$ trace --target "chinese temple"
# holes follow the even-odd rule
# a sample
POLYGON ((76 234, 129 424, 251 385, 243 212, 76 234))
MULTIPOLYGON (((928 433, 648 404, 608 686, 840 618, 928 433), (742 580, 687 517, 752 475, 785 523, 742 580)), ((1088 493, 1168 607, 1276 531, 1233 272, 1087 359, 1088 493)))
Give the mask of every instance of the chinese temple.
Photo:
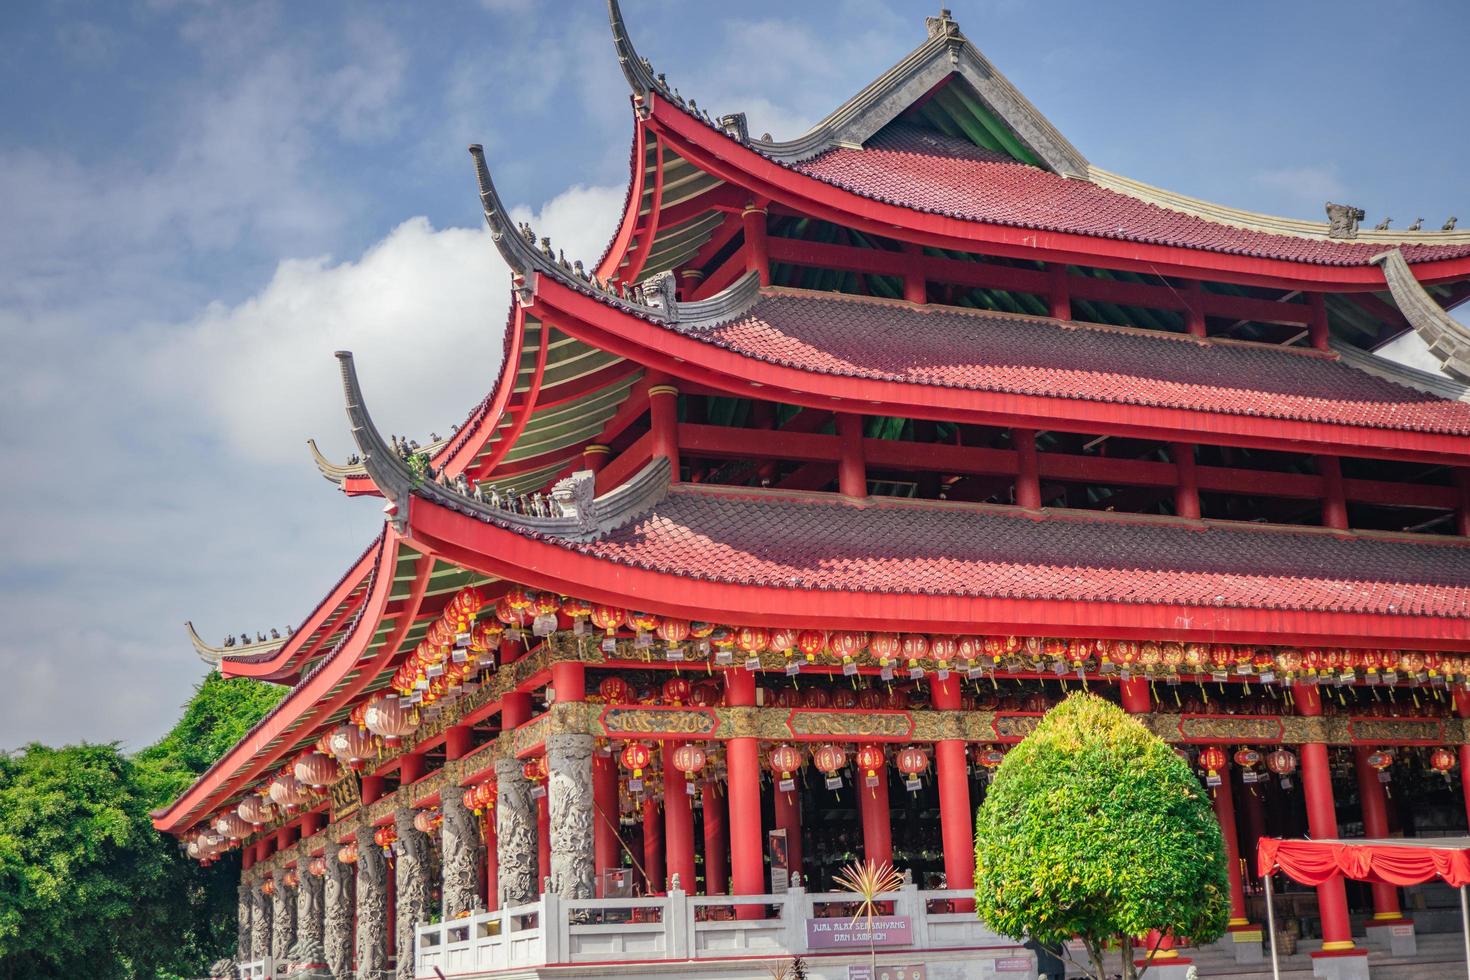
MULTIPOLYGON (((345 495, 381 498, 385 527, 295 629, 195 649, 222 673, 289 686, 283 701, 154 822, 204 862, 239 851, 239 946, 230 976, 429 977, 601 975, 753 976, 783 957, 804 956, 810 977, 846 977, 847 964, 926 964, 934 976, 1037 975, 1017 941, 989 934, 973 915, 973 818, 994 768, 1056 700, 1083 688, 1115 700, 1195 765, 1214 802, 1232 868, 1230 956, 1259 963, 1265 908, 1246 861, 1260 836, 1375 837, 1465 833, 1470 731, 1470 336, 1447 312, 1470 296, 1470 231, 1372 228, 1363 208, 1328 202, 1322 224, 1250 213, 1169 192, 1095 167, 972 45, 946 10, 928 20, 924 42, 801 137, 754 136, 742 113, 714 117, 637 54, 616 0, 608 1, 614 49, 631 89, 630 187, 615 236, 600 259, 573 258, 510 217, 485 149, 469 148, 486 221, 511 274, 503 367, 453 436, 419 445, 372 415, 349 353, 337 354, 356 457, 316 464, 345 495), (892 863, 904 882, 883 898, 883 930, 855 925, 840 873, 863 859, 892 863), (1412 332, 1443 366, 1428 374, 1373 353, 1412 332)), ((1319 976, 1366 977, 1372 949, 1402 952, 1435 928, 1434 896, 1335 880, 1281 897, 1319 976)), ((1163 937, 1156 969, 1188 963, 1187 937, 1163 937)))

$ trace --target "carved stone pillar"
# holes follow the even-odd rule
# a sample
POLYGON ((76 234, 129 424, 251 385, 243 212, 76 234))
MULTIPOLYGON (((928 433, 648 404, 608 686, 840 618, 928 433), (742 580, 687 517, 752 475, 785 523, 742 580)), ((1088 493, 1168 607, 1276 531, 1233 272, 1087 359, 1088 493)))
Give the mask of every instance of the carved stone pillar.
POLYGON ((271 948, 272 898, 260 890, 258 885, 253 889, 252 932, 249 960, 260 960, 270 955, 271 948))
POLYGON ((585 734, 562 733, 548 736, 546 740, 546 758, 549 775, 548 796, 550 816, 551 868, 551 890, 564 899, 587 899, 595 897, 592 765, 593 737, 585 734))
POLYGON ((296 906, 293 893, 283 883, 278 881, 276 894, 274 898, 270 945, 271 956, 277 960, 285 960, 295 942, 296 906))
POLYGON ((302 871, 297 892, 296 923, 296 939, 298 944, 322 947, 324 939, 323 904, 324 879, 316 876, 308 871, 302 871))
POLYGON ((397 835, 395 868, 396 898, 396 975, 399 980, 414 980, 415 929, 419 924, 428 922, 430 909, 430 844, 428 836, 414 827, 415 809, 406 808, 396 811, 395 818, 397 835))
POLYGON ((537 895, 537 867, 538 861, 536 831, 537 817, 535 803, 531 796, 531 785, 523 773, 521 763, 513 758, 497 760, 496 765, 498 793, 496 809, 500 904, 501 909, 535 902, 537 895))
POLYGON ((329 845, 326 856, 327 872, 324 882, 323 946, 325 961, 334 977, 344 980, 351 975, 353 952, 353 927, 355 912, 355 866, 339 861, 337 847, 329 845))
POLYGON ((388 871, 385 855, 374 840, 374 830, 369 825, 357 831, 359 856, 356 888, 357 926, 356 967, 358 978, 376 980, 382 976, 387 965, 388 871))
POLYGON ((242 878, 238 888, 237 925, 237 959, 243 962, 251 960, 252 942, 252 886, 249 881, 242 878))
POLYGON ((442 794, 441 809, 443 814, 442 837, 442 863, 444 919, 453 919, 463 914, 474 911, 479 904, 477 895, 479 862, 482 848, 475 815, 465 806, 459 793, 452 789, 442 794))

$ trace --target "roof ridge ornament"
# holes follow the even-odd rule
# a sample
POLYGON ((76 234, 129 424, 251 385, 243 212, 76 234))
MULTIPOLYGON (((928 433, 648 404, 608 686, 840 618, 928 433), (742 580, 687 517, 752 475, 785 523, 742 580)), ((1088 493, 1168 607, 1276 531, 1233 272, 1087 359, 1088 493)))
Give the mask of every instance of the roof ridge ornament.
POLYGON ((233 635, 227 636, 223 643, 217 646, 207 643, 198 633, 191 621, 186 620, 185 625, 191 644, 201 660, 217 669, 224 659, 245 656, 277 649, 294 635, 294 628, 288 626, 283 636, 279 629, 271 628, 269 637, 257 631, 253 640, 248 632, 242 633, 238 639, 233 635))
POLYGON ((944 37, 958 38, 963 41, 964 37, 957 22, 952 18, 950 9, 941 7, 938 16, 926 17, 925 22, 929 38, 944 37))
POLYGON ((1440 306, 1417 279, 1399 248, 1394 248, 1370 258, 1370 262, 1381 267, 1394 302, 1449 376, 1460 382, 1470 382, 1470 328, 1460 323, 1440 306))
POLYGON ((614 44, 623 73, 631 88, 635 105, 640 116, 646 118, 649 112, 647 97, 650 92, 656 91, 667 96, 670 91, 663 75, 655 72, 649 60, 639 56, 631 41, 617 0, 607 0, 609 20, 614 44))
POLYGON ((1335 239, 1356 239, 1360 223, 1366 216, 1365 210, 1351 205, 1339 204, 1329 201, 1324 205, 1329 222, 1328 237, 1335 239))
POLYGON ((591 471, 579 471, 553 485, 549 494, 502 494, 496 486, 471 483, 461 472, 452 479, 442 469, 435 471, 427 453, 411 451, 406 443, 394 437, 391 446, 376 428, 365 405, 351 352, 338 351, 348 416, 368 474, 388 501, 385 512, 398 533, 408 534, 410 494, 416 494, 449 509, 525 533, 582 541, 598 538, 652 507, 666 495, 670 482, 670 465, 667 457, 658 456, 627 481, 602 496, 595 497, 595 478, 591 471))

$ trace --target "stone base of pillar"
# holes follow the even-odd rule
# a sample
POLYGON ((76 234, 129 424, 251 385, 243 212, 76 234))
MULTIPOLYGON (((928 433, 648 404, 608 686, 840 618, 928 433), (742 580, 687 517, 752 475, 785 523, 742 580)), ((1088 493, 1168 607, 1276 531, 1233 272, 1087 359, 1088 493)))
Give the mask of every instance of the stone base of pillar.
POLYGON ((1374 918, 1369 921, 1366 928, 1366 942, 1375 947, 1389 950, 1394 956, 1412 956, 1417 954, 1417 942, 1413 920, 1401 917, 1391 920, 1374 918))
MULTIPOLYGON (((1150 980, 1187 980, 1189 974, 1193 968, 1192 961, 1186 957, 1176 956, 1165 958, 1160 958, 1156 956, 1147 968, 1147 975, 1150 980)), ((1136 960, 1135 965, 1141 968, 1145 966, 1145 960, 1136 960)))
POLYGON ((1219 951, 1232 957, 1237 965, 1261 964, 1266 959, 1263 947, 1264 933, 1262 926, 1253 924, 1231 925, 1224 936, 1214 944, 1219 951))
POLYGON ((1367 950, 1353 949, 1342 951, 1323 951, 1310 954, 1313 964, 1313 975, 1324 980, 1368 980, 1370 974, 1367 950))

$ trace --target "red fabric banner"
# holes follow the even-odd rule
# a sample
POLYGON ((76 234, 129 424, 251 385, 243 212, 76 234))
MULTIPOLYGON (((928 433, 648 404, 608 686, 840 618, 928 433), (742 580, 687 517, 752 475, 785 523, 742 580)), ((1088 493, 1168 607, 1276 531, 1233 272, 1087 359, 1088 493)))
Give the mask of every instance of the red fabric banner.
POLYGON ((1417 846, 1408 842, 1366 841, 1362 842, 1286 840, 1262 837, 1258 846, 1258 873, 1263 876, 1277 869, 1301 884, 1320 885, 1338 874, 1354 880, 1402 885, 1419 884, 1439 878, 1455 888, 1470 884, 1470 848, 1443 846, 1417 846))

